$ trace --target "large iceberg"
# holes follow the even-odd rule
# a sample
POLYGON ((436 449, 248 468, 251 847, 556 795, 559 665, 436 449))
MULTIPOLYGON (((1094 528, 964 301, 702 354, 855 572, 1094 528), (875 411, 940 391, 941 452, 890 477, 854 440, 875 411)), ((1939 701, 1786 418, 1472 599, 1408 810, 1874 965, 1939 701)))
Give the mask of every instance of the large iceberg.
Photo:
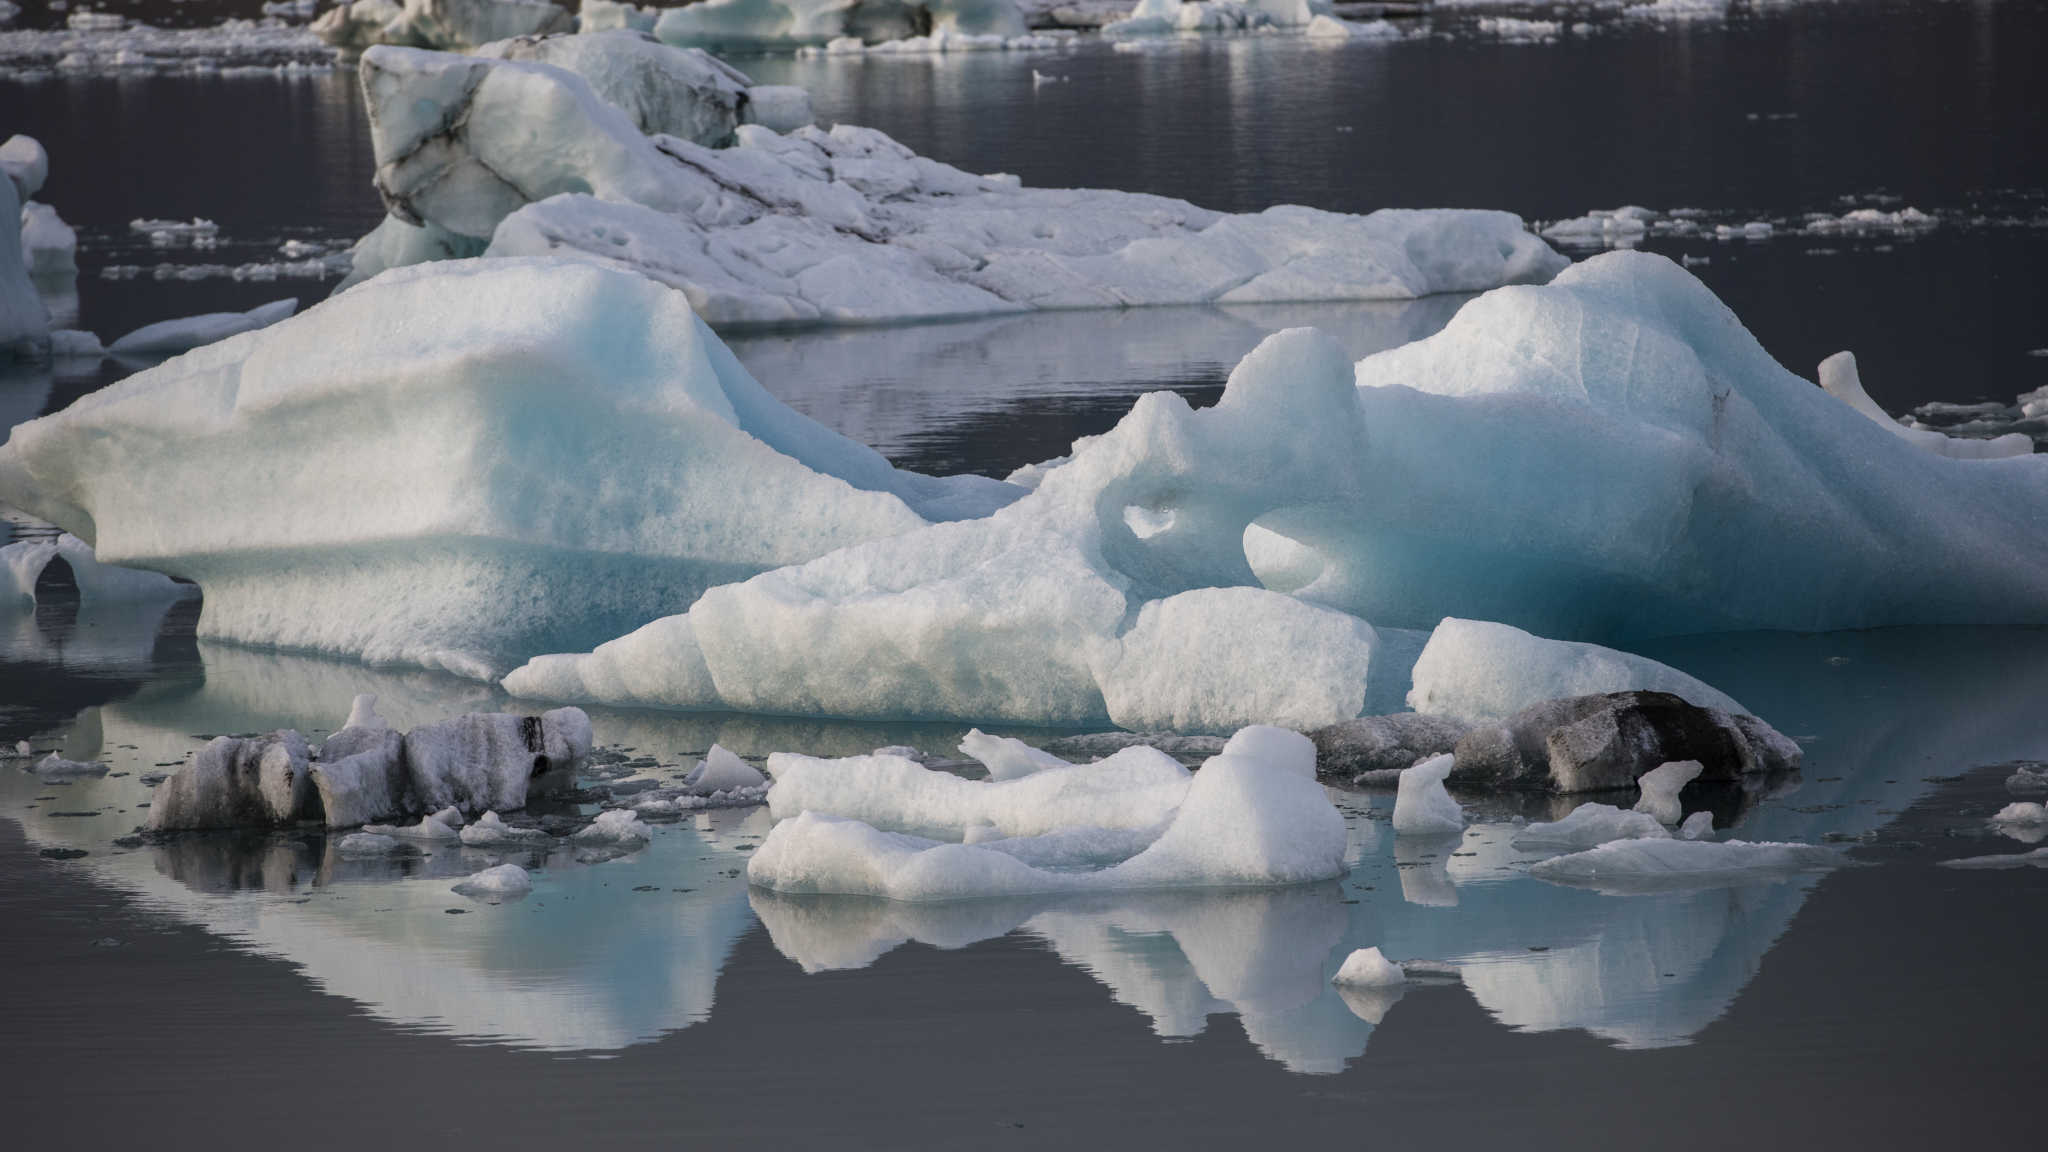
POLYGON ((637 277, 577 264, 493 259, 407 268, 279 324, 202 348, 85 397, 62 412, 17 426, 0 453, 0 491, 9 502, 77 533, 107 562, 185 577, 204 588, 202 636, 437 667, 489 679, 533 653, 588 645, 690 604, 708 587, 944 518, 984 515, 1022 491, 979 476, 942 480, 893 470, 881 457, 780 405, 747 374, 674 292, 637 277))
POLYGON ((1026 189, 1011 175, 976 176, 918 155, 878 131, 847 125, 776 133, 767 118, 737 126, 730 149, 639 129, 646 109, 622 110, 612 75, 644 75, 649 45, 612 31, 537 59, 503 60, 382 47, 365 54, 361 70, 381 191, 391 217, 359 246, 346 288, 390 266, 453 256, 553 255, 629 270, 683 290, 700 316, 713 325, 809 321, 856 323, 1064 308, 1169 304, 1401 299, 1548 280, 1568 263, 1506 212, 1389 209, 1358 217, 1289 205, 1237 217, 1156 196, 1097 190, 1026 189))
MULTIPOLYGON (((1747 628, 1821 630, 1921 622, 2048 621, 2048 531, 2037 511, 2048 497, 2048 460, 1948 461, 1916 450, 1775 364, 1698 281, 1662 257, 1623 252, 1596 257, 1543 288, 1506 288, 1469 303, 1440 335, 1361 361, 1355 375, 1335 344, 1307 329, 1276 334, 1240 363, 1217 406, 1196 412, 1170 392, 1145 396, 1113 431, 1081 444, 1024 498, 986 519, 935 526, 710 590, 685 617, 658 621, 585 655, 545 656, 512 674, 507 689, 537 698, 839 716, 989 719, 1206 731, 1279 719, 1303 729, 1354 717, 1365 702, 1379 624, 1428 627, 1449 615, 1494 617, 1552 635, 1613 639, 1747 628), (1323 557, 1321 575, 1289 595, 1259 588, 1243 543, 1253 525, 1280 532, 1323 557)), ((1529 682, 1564 684, 1648 677, 1711 700, 1727 698, 1661 665, 1555 645, 1529 682)))

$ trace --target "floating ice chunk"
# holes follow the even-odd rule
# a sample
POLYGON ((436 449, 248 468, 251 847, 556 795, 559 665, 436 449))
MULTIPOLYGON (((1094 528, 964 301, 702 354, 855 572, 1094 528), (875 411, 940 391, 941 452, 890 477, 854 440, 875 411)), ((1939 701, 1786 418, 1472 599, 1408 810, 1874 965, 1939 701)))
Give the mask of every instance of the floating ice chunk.
POLYGON ((368 857, 392 855, 406 849, 405 845, 392 836, 377 833, 357 832, 342 837, 336 845, 337 852, 344 857, 368 857))
POLYGON ((494 895, 501 896, 526 893, 532 889, 532 882, 526 870, 515 864, 504 864, 482 870, 452 887, 455 892, 473 897, 494 895))
POLYGON ((399 818, 413 807, 411 781, 404 755, 403 735, 388 728, 363 701, 374 701, 375 696, 359 696, 350 717, 351 723, 328 737, 320 751, 320 759, 309 767, 309 776, 319 796, 324 821, 331 827, 348 827, 399 818), (357 725, 359 718, 377 721, 374 725, 357 725))
POLYGON ((55 778, 103 775, 109 771, 109 765, 96 761, 75 761, 66 759, 56 752, 52 752, 45 759, 34 764, 32 770, 40 777, 55 778))
POLYGON ((94 333, 76 330, 55 330, 50 333, 50 354, 56 358, 87 358, 97 360, 105 355, 105 350, 94 333))
POLYGON ((459 839, 459 833, 452 827, 434 815, 423 816, 417 824, 400 826, 386 825, 365 825, 362 832, 369 834, 433 842, 459 839))
POLYGON ((1853 352, 1843 351, 1828 357, 1819 366, 1820 383, 1824 389, 1857 411, 1923 451, 1955 459, 1994 459, 2033 454, 2033 440, 2023 433, 2011 433, 1988 440, 1951 437, 1937 431, 1905 427, 1890 418, 1868 396, 1861 384, 1853 352))
POLYGON ((1636 690, 1669 692, 1699 706, 1739 713, 1748 711, 1731 698, 1692 677, 1653 660, 1590 644, 1544 639, 1505 624, 1448 618, 1438 625, 1414 666, 1408 704, 1418 712, 1443 716, 1475 725, 1501 721, 1532 704, 1553 699, 1636 690))
POLYGON ((78 270, 75 258, 77 243, 77 232, 62 220, 52 206, 34 202, 24 202, 21 213, 21 240, 24 262, 32 279, 44 281, 77 275, 78 270))
POLYGON ((651 840, 653 833, 651 827, 638 819, 634 812, 627 810, 613 810, 601 813, 591 824, 573 834, 571 839, 580 844, 625 844, 630 842, 651 840))
POLYGON ((1691 841, 1669 838, 1617 840, 1589 850, 1538 862, 1528 870, 1531 876, 1558 883, 1598 889, 1611 894, 1629 894, 1776 881, 1795 873, 1838 867, 1848 862, 1840 852, 1819 846, 1795 843, 1728 841, 1691 841))
POLYGON ((458 828, 465 823, 464 816, 460 809, 453 806, 448 806, 430 814, 431 818, 444 824, 451 828, 458 828))
POLYGON ((2019 766, 2017 771, 2006 778, 2005 785, 2009 791, 2016 793, 2027 793, 2048 791, 2048 767, 2019 766))
POLYGON ((382 30, 382 39, 387 43, 455 51, 468 51, 503 39, 570 31, 574 20, 568 10, 540 0, 404 0, 403 12, 382 30))
POLYGON ((1535 21, 1510 17, 1482 17, 1476 25, 1481 32, 1495 37, 1506 43, 1547 43, 1556 41, 1563 27, 1557 21, 1535 21))
POLYGON ((1317 776, 1317 752, 1315 743, 1308 737, 1298 732, 1269 725, 1250 725, 1240 729, 1226 741, 1221 754, 1245 756, 1261 761, 1271 767, 1296 774, 1312 780, 1317 776))
POLYGON ((660 9, 652 6, 640 7, 614 0, 582 0, 578 12, 578 32, 585 35, 616 29, 628 29, 639 32, 651 33, 660 14, 660 9))
POLYGON ((13 135, 0 145, 0 171, 13 183, 18 207, 31 199, 41 190, 48 176, 49 164, 47 152, 36 138, 23 135, 13 135))
POLYGON ((700 795, 758 788, 767 783, 767 778, 760 772, 723 747, 714 743, 704 760, 699 762, 685 778, 682 786, 690 793, 700 795))
POLYGON ((1671 834, 1655 816, 1641 811, 1625 811, 1610 805, 1588 803, 1576 808, 1560 821, 1549 823, 1531 823, 1518 830, 1512 839, 1515 846, 1561 846, 1577 848, 1590 848, 1618 840, 1668 838, 1671 834))
POLYGON ((1711 812, 1702 810, 1694 813, 1685 819, 1678 832, 1678 838, 1686 840, 1699 840, 1712 835, 1714 822, 1711 812))
POLYGON ((461 829, 459 837, 464 846, 483 847, 510 845, 539 845, 552 843, 553 837, 540 828, 514 827, 504 822, 493 810, 461 829))
POLYGON ((1073 767, 1071 763, 1051 754, 1032 747, 1017 739, 992 736, 982 733, 978 728, 971 730, 958 746, 960 752, 981 762, 988 770, 988 779, 996 781, 1015 780, 1045 769, 1073 767))
POLYGON ((993 825, 1009 836, 1035 836, 1078 825, 1116 829, 1150 826, 1167 817, 1185 798, 1192 774, 1170 756, 1138 745, 1091 764, 1047 769, 1010 781, 972 781, 898 757, 877 756, 824 760, 780 752, 769 758, 768 769, 775 782, 768 795, 771 815, 780 820, 805 811, 837 815, 884 827, 938 829, 993 825))
POLYGON ((1997 824, 2036 825, 2048 824, 2048 807, 2040 803, 2028 802, 2014 802, 2007 805, 1989 819, 1997 824))
POLYGON ((871 754, 875 756, 893 756, 908 759, 922 763, 926 758, 925 754, 913 746, 901 745, 893 745, 875 749, 871 754))
POLYGON ((1088 825, 1076 825, 1033 837, 1006 837, 991 825, 974 826, 963 830, 963 844, 984 846, 1037 868, 1103 868, 1128 860, 1155 843, 1171 823, 1170 817, 1152 825, 1123 829, 1109 829, 1088 825))
POLYGON ((926 29, 935 40, 951 36, 996 37, 998 47, 1004 39, 1027 35, 1022 14, 1011 0, 907 0, 902 4, 864 6, 841 0, 705 0, 701 3, 663 10, 653 31, 664 43, 726 51, 755 50, 829 44, 848 38, 873 42, 902 40, 926 29))
POLYGON ((303 819, 317 816, 318 794, 309 775, 310 755, 305 739, 295 730, 282 730, 251 738, 219 736, 191 755, 189 761, 156 787, 145 827, 152 831, 250 827, 288 827, 303 819))
MULTIPOLYGON (((879 830, 858 821, 807 811, 777 824, 749 864, 750 882, 784 892, 837 892, 915 901, 1126 888, 1246 886, 1299 883, 1341 873, 1345 838, 1341 817, 1315 782, 1238 755, 1213 759, 1186 789, 1185 801, 1157 839, 1134 857, 1095 872, 1053 871, 1031 866, 1018 857, 1027 846, 1012 838, 976 845, 948 843, 879 830)), ((985 789, 1019 789, 1075 769, 1046 771, 1009 784, 964 784, 985 789)), ((1098 836, 1099 829, 1061 832, 1061 837, 1098 836)), ((1071 860, 1071 842, 1054 855, 1071 860)))
POLYGON ((342 730, 354 728, 375 729, 384 729, 390 727, 384 718, 374 710, 378 698, 376 694, 359 694, 353 700, 350 713, 342 730))
POLYGON ((2027 853, 2004 855, 1993 855, 1943 860, 1938 862, 1940 866, 1961 869, 2001 869, 2028 866, 2048 868, 2048 846, 2027 853))
POLYGON ((20 229, 10 224, 21 219, 24 197, 19 188, 41 184, 33 159, 42 155, 41 146, 29 137, 15 136, 0 146, 0 161, 10 179, 0 181, 0 350, 39 346, 47 341, 50 328, 50 315, 29 275, 20 229))
POLYGON ((1400 966, 1386 959, 1377 946, 1356 950, 1348 956, 1332 980, 1335 984, 1365 987, 1381 987, 1405 984, 1407 977, 1400 966))
POLYGON ((592 739, 589 718, 581 709, 563 708, 532 716, 498 713, 477 713, 416 726, 404 737, 404 752, 415 809, 433 810, 451 806, 466 812, 523 809, 530 791, 563 781, 589 752, 592 739))
POLYGON ((223 340, 232 336, 265 328, 291 316, 297 307, 297 298, 288 298, 263 305, 244 313, 215 313, 154 323, 124 335, 106 347, 112 355, 174 355, 223 340))
POLYGON ((1443 782, 1455 763, 1453 755, 1444 754, 1402 771, 1392 823, 1396 833, 1410 835, 1433 835, 1461 831, 1466 823, 1462 808, 1448 795, 1443 782))
POLYGON ((1637 813, 1647 814, 1663 824, 1677 825, 1684 816, 1679 795, 1684 786, 1702 773, 1704 766, 1696 760, 1666 762, 1636 779, 1642 793, 1633 810, 1637 813))
POLYGON ((747 89, 747 100, 740 110, 741 123, 758 125, 775 133, 789 133, 814 124, 815 118, 808 91, 800 87, 785 85, 755 85, 747 89))
POLYGON ((1674 695, 1648 690, 1559 698, 1533 704, 1504 721, 1478 727, 1457 742, 1453 780, 1462 785, 1573 793, 1637 787, 1639 778, 1671 760, 1700 761, 1706 782, 1741 784, 1798 768, 1802 754, 1798 746, 1759 718, 1695 706, 1674 695))
POLYGON ((33 749, 30 743, 24 739, 16 742, 14 749, 14 755, 21 757, 27 757, 33 755, 33 749))

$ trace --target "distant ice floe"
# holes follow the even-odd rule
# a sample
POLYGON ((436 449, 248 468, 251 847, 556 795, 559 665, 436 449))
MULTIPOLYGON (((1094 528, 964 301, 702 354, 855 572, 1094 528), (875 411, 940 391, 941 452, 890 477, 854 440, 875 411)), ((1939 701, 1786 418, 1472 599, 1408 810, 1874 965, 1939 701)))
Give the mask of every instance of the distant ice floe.
POLYGON ((66 30, 0 32, 0 79, 33 80, 58 75, 160 73, 204 74, 252 70, 291 74, 332 68, 337 53, 306 28, 271 16, 261 20, 229 19, 210 28, 159 29, 110 13, 72 12, 66 30))
POLYGON ((1853 209, 1838 215, 1817 212, 1795 217, 1743 220, 1740 215, 1716 221, 1704 209, 1682 208, 1662 211, 1631 205, 1613 209, 1593 210, 1582 216, 1534 225, 1539 234, 1561 245, 1581 247, 1631 247, 1647 238, 1709 238, 1719 240, 1767 240, 1777 236, 1832 236, 1909 237, 1923 234, 1941 225, 1941 218, 1911 207, 1890 211, 1867 207, 1853 209))
POLYGON ((1798 843, 1752 843, 1738 840, 1700 841, 1653 837, 1614 840, 1585 851, 1544 860, 1529 867, 1529 875, 1556 883, 1593 888, 1609 895, 1632 895, 1787 879, 1794 874, 1843 866, 1850 861, 1837 849, 1798 843))

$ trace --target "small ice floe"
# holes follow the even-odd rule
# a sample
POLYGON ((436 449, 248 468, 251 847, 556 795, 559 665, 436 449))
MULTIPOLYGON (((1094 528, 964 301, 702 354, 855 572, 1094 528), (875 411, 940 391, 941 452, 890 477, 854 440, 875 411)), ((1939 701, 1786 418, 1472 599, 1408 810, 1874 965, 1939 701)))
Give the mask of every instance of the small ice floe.
POLYGON ((1044 751, 1031 747, 1020 740, 986 735, 977 728, 971 730, 958 746, 961 753, 981 762, 988 769, 989 779, 999 781, 1019 779, 1045 769, 1072 767, 1070 763, 1044 751))
POLYGON ((526 870, 518 865, 506 864, 485 869, 452 886, 453 891, 473 898, 504 897, 524 894, 532 889, 532 882, 526 870))
POLYGON ((349 715, 343 729, 356 728, 379 730, 389 728, 388 722, 374 709, 378 698, 376 694, 359 694, 354 698, 349 715))
POLYGON ((45 759, 34 764, 31 770, 38 776, 48 778, 99 776, 106 774, 110 768, 106 763, 95 761, 76 761, 65 759, 56 752, 52 752, 45 759))
POLYGON ((1991 826, 2008 837, 2027 843, 2037 843, 2048 837, 2048 807, 2040 803, 2026 802, 2015 802, 2008 805, 1990 818, 1991 826))
POLYGON ((32 746, 28 740, 21 740, 16 743, 13 750, 13 754, 18 757, 28 757, 32 756, 34 751, 32 746))
POLYGON ((1590 848, 1620 840, 1669 838, 1671 834, 1656 817, 1640 810, 1626 811, 1610 805, 1591 803, 1577 807, 1563 819, 1552 823, 1532 823, 1518 830, 1511 841, 1515 847, 1557 847, 1590 848))
POLYGON ((1443 782, 1456 762, 1451 754, 1443 754, 1405 770, 1401 774, 1392 823, 1397 834, 1416 835, 1444 834, 1461 831, 1466 823, 1463 810, 1448 794, 1443 782))
POLYGON ((1959 869, 2003 869, 2027 866, 2048 868, 2048 846, 2025 853, 2006 855, 1991 855, 1938 861, 1940 866, 1959 869))
POLYGON ((2014 773, 2007 777, 2005 785, 2009 792, 2021 794, 2040 792, 2048 792, 2048 766, 2040 766, 2018 765, 2014 773))
POLYGON ((1663 838, 1615 841, 1581 852, 1542 861, 1530 867, 1528 875, 1556 883, 1591 888, 1610 894, 1623 895, 1779 881, 1793 874, 1837 867, 1849 862, 1838 852, 1821 846, 1785 842, 1697 841, 1663 838))
POLYGON ((572 835, 571 839, 577 843, 588 845, 620 845, 636 841, 646 841, 652 838, 652 828, 640 820, 634 812, 629 810, 612 810, 600 814, 593 823, 572 835))
POLYGON ((1402 967, 1386 959, 1377 946, 1354 951, 1346 959, 1332 980, 1334 984, 1367 987, 1379 987, 1401 985, 1407 983, 1407 977, 1402 967))
POLYGON ((1635 813, 1648 814, 1662 824, 1675 825, 1684 817, 1679 794, 1684 786, 1699 776, 1705 768, 1697 759, 1667 762, 1637 778, 1642 793, 1634 808, 1635 813))
POLYGON ((462 843, 469 847, 534 846, 552 843, 553 837, 540 828, 515 827, 504 822, 495 811, 487 811, 481 818, 461 829, 459 836, 462 843))
POLYGON ((386 856, 411 849, 392 836, 368 832, 358 832, 342 837, 336 846, 337 853, 345 857, 365 857, 386 856))
POLYGON ((746 763, 739 756, 717 744, 713 744, 705 759, 698 762, 682 782, 684 790, 693 795, 702 796, 744 789, 758 789, 767 783, 767 778, 759 771, 746 763))
POLYGON ((362 832, 369 834, 429 841, 445 841, 458 839, 459 833, 436 815, 429 815, 422 818, 418 824, 404 826, 382 825, 366 825, 362 832))

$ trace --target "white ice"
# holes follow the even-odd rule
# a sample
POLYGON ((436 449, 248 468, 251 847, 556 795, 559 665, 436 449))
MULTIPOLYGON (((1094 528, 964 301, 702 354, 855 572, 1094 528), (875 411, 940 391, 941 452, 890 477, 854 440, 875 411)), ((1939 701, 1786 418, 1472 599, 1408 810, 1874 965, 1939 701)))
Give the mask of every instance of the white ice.
POLYGON ((507 824, 492 810, 461 829, 458 837, 465 846, 482 847, 513 845, 542 845, 551 843, 553 838, 543 829, 516 827, 507 824))
POLYGON ((76 275, 78 270, 76 263, 77 234, 75 230, 63 221, 54 208, 48 205, 25 200, 21 210, 21 240, 24 263, 33 281, 42 282, 76 275))
POLYGON ((114 13, 72 11, 68 28, 42 31, 24 30, 0 34, 0 71, 16 78, 32 80, 58 76, 182 74, 200 76, 253 72, 292 75, 331 67, 337 54, 304 25, 292 25, 275 18, 256 20, 231 18, 208 27, 165 29, 128 21, 114 13))
POLYGON ((395 837, 375 833, 357 832, 341 837, 336 844, 336 850, 344 857, 369 857, 389 855, 400 851, 403 846, 395 837))
POLYGON ((772 50, 824 44, 848 36, 871 43, 911 38, 922 23, 935 34, 1013 39, 1027 35, 1023 17, 1012 0, 882 0, 878 3, 857 3, 852 0, 705 0, 694 5, 664 9, 654 26, 654 34, 666 44, 703 47, 726 52, 772 50))
MULTIPOLYGON (((808 811, 778 823, 748 865, 750 883, 779 891, 867 895, 909 901, 1131 888, 1253 886, 1302 883, 1341 874, 1346 839, 1342 818, 1316 782, 1245 755, 1212 757, 1187 786, 1184 799, 1159 837, 1131 858, 1097 871, 1051 871, 1031 865, 1014 853, 1023 846, 1011 838, 969 846, 883 831, 855 820, 808 811)), ((982 790, 1021 789, 1077 769, 1044 771, 1011 783, 959 782, 982 790)), ((1064 845, 1054 858, 1072 860, 1064 845)))
POLYGON ((1837 867, 1849 862, 1840 852, 1812 844, 1762 842, 1686 840, 1666 838, 1616 840, 1585 851, 1541 861, 1529 868, 1528 875, 1561 884, 1595 888, 1611 894, 1639 894, 1699 887, 1716 887, 1783 880, 1792 874, 1837 867))
POLYGON ((1121 830, 1153 825, 1171 815, 1186 796, 1192 774, 1169 755, 1137 745, 1090 764, 1047 769, 1008 781, 973 781, 896 756, 859 756, 831 761, 781 752, 769 758, 768 769, 775 782, 767 795, 771 813, 779 820, 805 812, 842 816, 882 827, 933 830, 993 825, 1010 837, 1037 836, 1078 825, 1121 830))
POLYGON ((983 734, 978 728, 970 730, 957 747, 961 753, 981 762, 988 771, 988 779, 996 781, 1015 780, 1046 769, 1073 767, 1070 763, 1016 739, 983 734))
POLYGON ((299 820, 317 816, 318 794, 308 774, 310 755, 306 742, 297 731, 281 730, 248 739, 221 735, 190 755, 188 762, 155 787, 145 827, 152 831, 258 827, 293 827, 299 820))
POLYGON ((515 864, 504 864, 482 870, 452 887, 452 891, 471 896, 506 895, 526 892, 532 890, 532 882, 526 870, 515 864))
POLYGON ((400 826, 386 825, 364 825, 363 834, 434 842, 460 839, 460 834, 447 823, 432 815, 426 815, 417 824, 400 826))
POLYGON ((1401 772, 1391 825, 1398 834, 1428 836, 1459 832, 1464 828, 1466 820, 1462 807, 1448 795, 1443 781, 1454 766, 1454 757, 1448 753, 1428 759, 1401 772))
POLYGON ((1332 18, 1335 10, 1329 0, 1140 0, 1126 18, 1102 26, 1104 36, 1134 36, 1163 35, 1184 32, 1236 32, 1265 27, 1312 27, 1317 18, 1332 18))
POLYGON ((263 305, 244 313, 214 313, 153 323, 122 336, 106 347, 111 355, 174 355, 223 340, 235 335, 268 327, 291 316, 297 308, 297 298, 287 298, 263 305))
POLYGON ((1447 618, 1436 627, 1414 666, 1408 706, 1421 713, 1445 716, 1473 725, 1500 722, 1532 704, 1559 698, 1637 690, 1671 692, 1698 706, 1719 708, 1732 713, 1748 713, 1738 702, 1683 672, 1646 658, 1590 644, 1544 639, 1505 624, 1447 618))
POLYGON ((58 753, 52 752, 46 757, 32 766, 32 770, 40 777, 57 778, 105 774, 110 769, 106 763, 97 761, 78 761, 66 759, 58 753))
MULTIPOLYGON (((1014 177, 973 175, 920 156, 875 130, 846 125, 778 134, 762 124, 740 126, 735 147, 712 149, 675 137, 647 136, 582 75, 551 64, 377 48, 362 59, 380 189, 393 216, 357 248, 351 284, 400 263, 463 255, 552 255, 632 270, 682 290, 700 316, 714 325, 800 321, 857 323, 1064 308, 1224 302, 1395 299, 1547 280, 1567 263, 1506 212, 1385 210, 1359 217, 1285 205, 1255 215, 1229 216, 1160 197, 1109 191, 1024 189, 1014 177)), ((570 62, 600 80, 632 62, 606 63, 607 44, 629 44, 630 34, 608 33, 570 62)), ((708 11, 703 3, 669 15, 708 11)))
POLYGON ((30 137, 15 135, 0 145, 0 170, 8 178, 0 181, 0 353, 41 347, 49 340, 50 315, 30 277, 29 256, 24 252, 22 227, 9 225, 13 222, 27 223, 22 206, 40 188, 47 173, 47 156, 39 142, 30 137))
POLYGON ((1559 821, 1547 823, 1531 823, 1517 830, 1512 839, 1514 846, 1589 848, 1619 840, 1668 838, 1672 835, 1655 816, 1639 811, 1625 811, 1610 805, 1589 803, 1580 805, 1559 821))
POLYGON ((1665 762, 1636 779, 1642 794, 1634 807, 1635 813, 1647 814, 1664 825, 1678 825, 1684 816, 1679 794, 1685 785, 1700 775, 1704 769, 1701 762, 1694 760, 1665 762))
POLYGON ((355 697, 343 729, 354 728, 381 729, 388 727, 388 723, 375 709, 377 698, 376 694, 360 694, 355 697))
POLYGON ((1354 40, 1391 41, 1405 38, 1406 34, 1384 19, 1356 22, 1318 13, 1306 26, 1305 35, 1311 39, 1349 41, 1354 40))
POLYGON ((21 599, 34 600, 36 583, 52 560, 63 559, 71 571, 83 604, 175 599, 192 595, 193 587, 177 583, 158 573, 100 563, 93 548, 66 532, 53 539, 20 540, 0 548, 0 589, 10 590, 21 599))
POLYGON ((2033 439, 2022 433, 2010 433, 1990 439, 1951 437, 1936 431, 1905 427, 1887 415, 1866 393, 1861 383, 1853 353, 1845 351, 1830 356, 1819 364, 1819 380, 1823 388, 1855 410, 1917 448, 1935 455, 1964 460, 1995 459, 2033 454, 2033 439))
POLYGON ((1385 958, 1377 946, 1355 950, 1347 957, 1331 982, 1337 984, 1364 987, 1384 987, 1406 984, 1406 975, 1400 966, 1385 958))
POLYGON ((757 788, 767 783, 767 778, 732 752, 714 743, 703 760, 698 762, 684 780, 683 787, 692 794, 709 796, 714 793, 757 788))
POLYGON ((578 843, 623 845, 650 840, 653 834, 651 827, 638 819, 634 812, 627 810, 613 810, 600 813, 591 824, 573 834, 572 839, 578 843))
POLYGON ((1709 812, 1702 810, 1694 813, 1685 819, 1678 832, 1679 838, 1687 840, 1699 840, 1711 835, 1714 829, 1713 815, 1709 812))

